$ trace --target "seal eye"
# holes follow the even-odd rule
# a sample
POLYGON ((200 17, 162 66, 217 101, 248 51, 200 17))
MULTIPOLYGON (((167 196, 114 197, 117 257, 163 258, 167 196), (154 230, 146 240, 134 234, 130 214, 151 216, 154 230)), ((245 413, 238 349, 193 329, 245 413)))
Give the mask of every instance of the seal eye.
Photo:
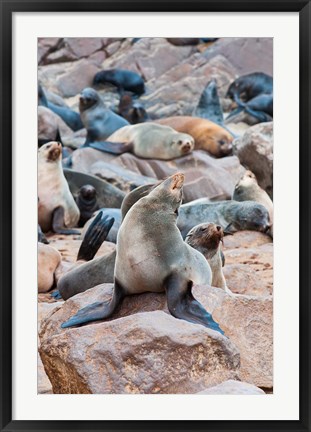
POLYGON ((222 139, 223 140, 219 140, 219 145, 221 146, 226 144, 226 141, 222 139))
POLYGON ((180 140, 178 141, 178 145, 182 145, 183 142, 180 140))

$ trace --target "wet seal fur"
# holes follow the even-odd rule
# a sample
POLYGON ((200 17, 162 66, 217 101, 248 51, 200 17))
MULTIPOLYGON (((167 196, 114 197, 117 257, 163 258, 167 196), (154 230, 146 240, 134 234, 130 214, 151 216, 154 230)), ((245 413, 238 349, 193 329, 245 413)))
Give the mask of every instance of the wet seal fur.
POLYGON ((210 121, 209 120, 196 117, 186 116, 175 116, 155 121, 159 124, 169 126, 178 131, 191 135, 195 141, 195 150, 203 150, 216 157, 222 157, 232 153, 232 146, 233 136, 225 129, 217 124, 210 121))
POLYGON ((188 154, 194 149, 194 139, 189 134, 176 132, 172 127, 160 125, 155 123, 148 122, 141 124, 126 126, 118 130, 107 138, 107 142, 97 143, 90 144, 90 147, 101 151, 107 151, 116 154, 121 154, 125 152, 131 152, 139 157, 147 159, 151 158, 163 160, 171 160, 188 154))
POLYGON ((103 141, 117 130, 129 124, 125 119, 112 111, 106 108, 99 94, 93 88, 85 88, 80 95, 79 104, 80 116, 85 128, 87 129, 87 137, 84 146, 85 146, 92 142, 99 141, 103 141))
POLYGON ((142 77, 138 73, 131 71, 123 69, 107 69, 99 72, 95 74, 93 81, 93 85, 96 86, 107 83, 111 84, 117 87, 119 92, 122 93, 126 90, 126 91, 130 91, 138 95, 144 94, 145 90, 144 81, 142 77))
POLYGON ((44 233, 52 230, 56 233, 63 234, 79 234, 78 230, 69 229, 76 226, 79 220, 80 214, 79 210, 71 193, 63 172, 61 160, 62 160, 62 147, 60 143, 52 141, 42 146, 38 151, 38 195, 39 199, 38 208, 38 222, 44 233))
POLYGON ((137 201, 126 215, 120 228, 118 236, 113 296, 109 302, 97 302, 84 308, 61 326, 65 328, 110 317, 119 306, 126 295, 137 294, 145 292, 166 292, 168 308, 171 314, 176 317, 194 323, 200 324, 217 331, 223 333, 219 326, 212 317, 193 296, 191 291, 193 284, 210 284, 212 279, 211 269, 208 263, 201 253, 192 248, 184 242, 176 225, 177 214, 181 203, 184 174, 178 173, 165 180, 146 196, 137 201))
POLYGON ((247 201, 241 202, 230 200, 232 201, 222 201, 204 204, 194 204, 188 203, 180 207, 179 211, 178 226, 181 231, 183 237, 187 236, 188 231, 196 225, 209 221, 221 226, 227 234, 242 230, 253 230, 265 233, 270 229, 271 224, 268 211, 263 205, 253 201, 247 201))

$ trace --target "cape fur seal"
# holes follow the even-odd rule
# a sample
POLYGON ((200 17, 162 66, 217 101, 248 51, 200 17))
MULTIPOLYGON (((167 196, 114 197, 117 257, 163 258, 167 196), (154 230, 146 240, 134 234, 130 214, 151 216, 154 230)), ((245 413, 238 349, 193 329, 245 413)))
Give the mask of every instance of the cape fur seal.
POLYGON ((209 263, 212 273, 212 286, 221 288, 226 290, 227 288, 226 281, 221 268, 224 266, 224 256, 221 250, 221 243, 223 240, 224 233, 221 226, 207 222, 195 226, 187 233, 185 242, 203 254, 206 259, 209 263))
POLYGON ((97 193, 95 187, 91 185, 87 184, 82 186, 79 190, 78 195, 76 198, 76 202, 80 212, 80 218, 78 224, 79 227, 83 227, 88 220, 92 218, 94 212, 99 209, 99 205, 97 199, 97 193))
POLYGON ((216 82, 215 80, 210 80, 207 84, 201 95, 199 102, 197 106, 193 112, 193 116, 202 118, 207 119, 218 124, 222 125, 224 120, 222 106, 221 106, 218 94, 216 82))
POLYGON ((111 84, 117 87, 119 92, 130 91, 138 95, 144 94, 145 90, 144 81, 142 77, 137 73, 132 71, 121 69, 110 69, 101 71, 95 74, 93 81, 94 86, 107 83, 111 84))
POLYGON ((161 292, 166 291, 168 309, 173 316, 194 323, 200 324, 223 333, 219 326, 212 317, 193 296, 191 291, 193 283, 204 284, 210 284, 212 279, 210 266, 201 253, 192 248, 184 242, 176 225, 177 214, 181 203, 184 174, 178 173, 166 179, 146 196, 137 201, 126 215, 120 228, 118 236, 113 295, 110 302, 98 302, 84 308, 62 325, 64 328, 110 317, 126 295, 136 294, 146 292, 161 292))
POLYGON ((93 88, 86 88, 80 93, 79 104, 80 116, 85 128, 87 129, 87 136, 85 146, 92 142, 99 141, 103 141, 117 130, 129 124, 126 120, 109 109, 106 108, 99 94, 93 88))
POLYGON ((242 230, 253 230, 266 233, 269 229, 271 225, 268 211, 263 205, 253 201, 249 201, 239 202, 231 200, 232 201, 221 201, 208 204, 193 204, 189 203, 180 207, 179 211, 178 226, 181 231, 183 237, 196 225, 210 221, 221 226, 227 234, 242 230))
POLYGON ((273 203, 269 196, 258 184, 255 174, 248 170, 244 173, 243 177, 239 180, 235 187, 232 199, 239 202, 248 201, 253 201, 257 202, 261 204, 268 210, 271 224, 270 233, 273 234, 273 203))
POLYGON ((43 293, 48 292, 53 286, 55 284, 54 273, 61 261, 61 255, 56 249, 51 246, 42 243, 38 243, 38 292, 43 293))
POLYGON ((239 105, 243 102, 242 101, 246 102, 261 94, 273 94, 273 78, 265 73, 259 72, 255 72, 240 77, 230 84, 227 92, 226 97, 230 98, 234 101, 239 105))
POLYGON ((133 100, 132 96, 129 94, 123 94, 120 99, 118 109, 118 113, 124 118, 131 124, 135 124, 142 123, 149 120, 149 116, 147 112, 142 104, 133 100))
POLYGON ((126 126, 118 130, 107 138, 107 142, 95 143, 90 144, 90 147, 101 151, 105 151, 117 154, 121 154, 125 152, 131 152, 139 157, 148 159, 148 158, 164 160, 171 160, 188 154, 194 149, 194 139, 189 134, 176 132, 173 128, 149 122, 148 123, 126 126))
POLYGON ((155 121, 159 124, 169 126, 178 131, 191 135, 195 141, 195 150, 204 150, 216 157, 222 157, 232 153, 232 146, 233 136, 225 129, 217 124, 210 121, 209 120, 196 117, 186 116, 175 116, 155 121))
POLYGON ((44 233, 52 229, 55 233, 64 234, 79 234, 80 231, 69 229, 77 225, 80 216, 80 212, 71 193, 63 172, 61 161, 62 157, 62 147, 60 143, 52 141, 42 146, 38 151, 38 195, 39 199, 38 208, 38 222, 44 233))

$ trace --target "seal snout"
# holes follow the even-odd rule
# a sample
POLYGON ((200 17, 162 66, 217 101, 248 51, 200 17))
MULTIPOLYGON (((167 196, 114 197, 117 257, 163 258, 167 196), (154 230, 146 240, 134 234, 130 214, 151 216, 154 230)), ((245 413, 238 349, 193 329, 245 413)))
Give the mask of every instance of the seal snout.
POLYGON ((193 143, 191 141, 187 141, 185 142, 181 142, 181 149, 184 154, 189 153, 193 148, 193 143))
POLYGON ((54 141, 56 142, 51 142, 46 144, 46 148, 48 151, 47 160, 50 161, 57 161, 60 157, 62 153, 62 146, 60 142, 58 142, 54 141))
POLYGON ((172 176, 172 181, 171 188, 174 189, 180 189, 183 185, 185 179, 185 175, 182 173, 177 173, 172 176))

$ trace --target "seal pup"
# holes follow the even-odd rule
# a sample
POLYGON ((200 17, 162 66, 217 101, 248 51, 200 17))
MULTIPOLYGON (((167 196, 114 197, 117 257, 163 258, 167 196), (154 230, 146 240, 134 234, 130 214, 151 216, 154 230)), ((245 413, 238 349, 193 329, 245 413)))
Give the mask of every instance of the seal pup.
POLYGON ((80 232, 71 228, 77 225, 80 215, 79 210, 71 193, 63 172, 61 160, 62 160, 62 147, 60 143, 51 141, 38 149, 38 195, 39 199, 38 206, 38 222, 44 233, 52 230, 56 233, 63 234, 80 234, 80 232))
POLYGON ((102 151, 107 151, 116 154, 121 154, 125 152, 131 152, 137 156, 142 158, 149 159, 171 160, 189 154, 194 149, 194 139, 188 133, 181 133, 168 126, 159 125, 159 124, 148 122, 141 124, 126 126, 118 130, 107 138, 107 142, 92 143, 89 147, 102 151))
POLYGON ((222 227, 213 223, 206 222, 195 226, 186 234, 185 242, 203 254, 211 267, 212 275, 212 286, 221 288, 227 290, 226 281, 221 268, 224 266, 224 256, 221 250, 221 244, 223 240, 224 234, 222 227))
POLYGON ((273 77, 261 72, 255 72, 240 77, 231 83, 226 94, 226 98, 230 98, 234 101, 239 105, 243 102, 242 101, 246 102, 261 94, 273 94, 273 77))
POLYGON ((234 190, 232 199, 236 201, 242 202, 247 201, 253 201, 257 202, 261 204, 268 210, 271 224, 270 231, 271 235, 273 235, 273 203, 269 196, 258 184, 255 174, 248 170, 247 170, 242 177, 237 183, 234 190))
POLYGON ((169 126, 178 131, 191 135, 195 141, 194 149, 207 151, 210 154, 218 158, 228 155, 232 153, 232 147, 233 135, 225 129, 217 124, 210 121, 209 120, 196 117, 186 116, 175 116, 155 121, 159 124, 169 126))
POLYGON ((216 81, 214 80, 209 81, 206 86, 201 95, 199 102, 197 106, 193 112, 193 116, 207 119, 218 124, 222 125, 224 120, 223 115, 223 111, 220 102, 217 89, 216 81))
POLYGON ((122 94, 125 90, 127 91, 131 91, 139 96, 145 92, 145 87, 143 78, 138 73, 131 71, 123 69, 108 69, 96 73, 93 80, 93 85, 96 86, 107 83, 111 84, 117 87, 118 91, 122 94))
POLYGON ((99 205, 97 199, 97 193, 95 187, 91 185, 87 184, 82 186, 79 190, 78 194, 75 200, 80 212, 80 218, 78 224, 79 227, 83 227, 88 220, 91 219, 95 211, 99 210, 99 205))
POLYGON ((119 103, 118 110, 118 114, 124 118, 131 124, 136 124, 145 122, 150 119, 148 114, 144 107, 141 103, 134 101, 131 95, 126 93, 121 96, 119 103))
POLYGON ((130 124, 125 119, 112 111, 106 108, 99 94, 93 88, 86 88, 80 93, 79 104, 79 108, 81 119, 85 128, 87 129, 87 134, 86 141, 84 145, 85 146, 92 142, 99 141, 103 141, 120 128, 130 124))
POLYGON ((49 245, 38 243, 38 279, 38 292, 43 293, 47 292, 52 288, 55 283, 54 273, 56 269, 59 265, 61 261, 61 255, 56 249, 49 245))
POLYGON ((114 284, 112 299, 108 302, 97 302, 82 309, 66 322, 62 324, 63 328, 107 318, 112 315, 126 295, 137 294, 145 292, 166 292, 168 308, 172 316, 194 323, 200 324, 223 333, 219 326, 212 317, 193 296, 191 291, 193 283, 210 285, 212 278, 210 266, 202 254, 184 242, 176 225, 177 217, 182 198, 182 188, 184 181, 184 174, 177 173, 163 181, 145 197, 136 202, 128 212, 123 221, 118 234, 114 284))
POLYGON ((205 204, 193 204, 189 203, 180 207, 179 211, 178 226, 181 231, 183 237, 196 225, 209 221, 221 226, 227 234, 231 234, 237 231, 244 230, 253 230, 265 233, 269 230, 271 225, 268 211, 263 205, 253 201, 247 201, 241 202, 230 200, 232 201, 222 201, 205 204))

